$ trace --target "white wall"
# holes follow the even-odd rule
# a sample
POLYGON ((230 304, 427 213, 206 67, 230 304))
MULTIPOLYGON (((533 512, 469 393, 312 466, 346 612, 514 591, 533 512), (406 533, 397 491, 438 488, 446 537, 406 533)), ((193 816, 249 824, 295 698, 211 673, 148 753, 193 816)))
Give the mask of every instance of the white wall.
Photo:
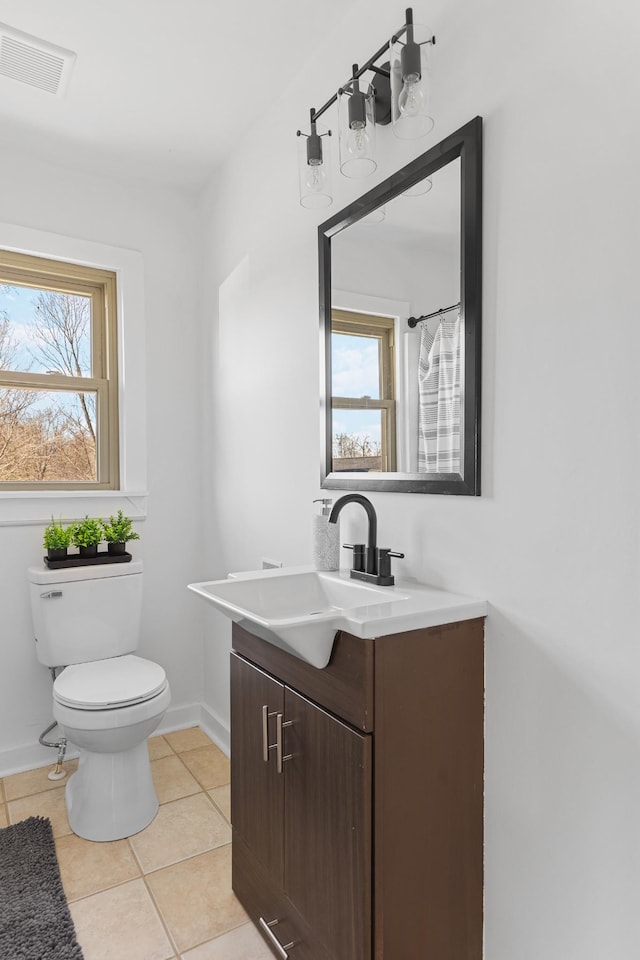
MULTIPOLYGON (((142 538, 132 549, 145 563, 145 583, 141 653, 165 666, 172 689, 172 706, 167 715, 167 725, 198 721, 202 687, 201 640, 202 610, 185 586, 200 573, 203 529, 198 519, 203 479, 200 464, 201 419, 194 381, 197 375, 198 342, 196 327, 195 203, 191 198, 133 181, 106 180, 51 165, 17 153, 4 143, 0 155, 0 207, 4 221, 33 229, 140 251, 143 260, 144 316, 131 318, 146 325, 147 518, 134 524, 142 538)), ((52 751, 37 746, 38 736, 51 721, 51 682, 48 670, 36 662, 26 580, 26 567, 42 559, 42 525, 0 525, 0 638, 2 665, 0 680, 0 775, 56 758, 52 751)), ((59 501, 49 509, 43 504, 39 516, 45 519, 60 508, 59 501)), ((65 514, 74 515, 74 504, 65 504, 65 514)), ((110 505, 100 501, 98 516, 110 505)), ((145 499, 138 498, 134 504, 136 512, 145 499)), ((20 506, 14 506, 14 517, 21 516, 20 506)))
MULTIPOLYGON (((640 873, 640 725, 638 617, 639 551, 638 440, 640 327, 635 277, 640 250, 637 158, 640 153, 636 52, 639 12, 625 0, 585 3, 556 0, 527 5, 507 0, 443 0, 414 9, 417 22, 429 17, 438 41, 434 59, 436 131, 422 143, 382 146, 399 165, 478 114, 485 118, 483 496, 479 499, 391 494, 372 495, 385 541, 406 554, 401 573, 488 599, 486 769, 486 955, 493 960, 630 960, 640 954, 637 896, 640 873)), ((298 207, 295 130, 345 77, 346 66, 377 48, 403 16, 384 0, 366 0, 334 28, 331 49, 309 42, 309 63, 211 183, 203 208, 205 284, 202 335, 203 406, 207 420, 206 525, 212 544, 202 577, 257 566, 263 554, 290 564, 310 560, 312 499, 318 496, 318 367, 316 225, 323 218, 298 207), (264 149, 261 167, 256 165, 256 144, 264 149)), ((212 619, 207 647, 206 702, 224 718, 227 710, 228 623, 212 619)), ((364 514, 352 507, 342 515, 345 541, 364 531, 364 514)), ((357 195, 358 184, 337 179, 336 211, 357 195)))
MULTIPOLYGON (((437 238, 429 241, 422 239, 417 247, 407 240, 402 246, 396 241, 390 247, 385 241, 384 234, 379 237, 371 234, 360 242, 351 242, 348 230, 332 239, 332 289, 388 299, 406 301, 411 315, 418 316, 456 301, 460 291, 459 256, 451 256, 450 243, 438 244, 437 238)), ((405 321, 401 329, 408 329, 405 321)), ((332 305, 340 304, 333 298, 332 305)), ((369 229, 376 229, 374 224, 369 229)))

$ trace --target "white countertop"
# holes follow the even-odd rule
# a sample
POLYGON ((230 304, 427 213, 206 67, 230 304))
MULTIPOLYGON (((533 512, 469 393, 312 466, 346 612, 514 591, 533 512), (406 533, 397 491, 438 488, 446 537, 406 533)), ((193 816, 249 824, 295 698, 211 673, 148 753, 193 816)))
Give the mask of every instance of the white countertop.
MULTIPOLYGON (((369 639, 393 633, 473 619, 486 616, 488 611, 488 601, 407 580, 397 580, 394 586, 376 587, 376 591, 384 592, 385 603, 370 603, 344 609, 334 620, 337 629, 344 630, 356 636, 369 639)), ((312 564, 264 570, 246 571, 229 574, 229 578, 249 579, 286 577, 317 572, 312 564)), ((351 579, 348 568, 337 572, 323 572, 324 577, 366 586, 366 582, 351 579)))
POLYGON ((368 639, 482 617, 487 613, 487 601, 408 581, 400 581, 393 586, 382 586, 351 578, 348 570, 337 572, 316 571, 313 565, 231 573, 226 579, 188 584, 189 588, 213 604, 219 611, 256 634, 318 668, 324 668, 329 661, 337 630, 341 630, 364 639, 368 639))

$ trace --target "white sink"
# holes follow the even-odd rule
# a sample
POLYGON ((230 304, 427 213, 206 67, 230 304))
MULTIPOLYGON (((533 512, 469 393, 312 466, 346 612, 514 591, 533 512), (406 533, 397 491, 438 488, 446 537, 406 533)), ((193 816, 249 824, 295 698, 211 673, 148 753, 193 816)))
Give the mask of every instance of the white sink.
POLYGON ((348 573, 326 573, 307 568, 281 568, 230 575, 227 579, 189 584, 189 589, 204 597, 223 613, 255 634, 318 668, 326 667, 330 659, 336 632, 343 629, 363 639, 486 615, 486 603, 417 584, 401 584, 393 587, 372 585, 350 580, 348 573))

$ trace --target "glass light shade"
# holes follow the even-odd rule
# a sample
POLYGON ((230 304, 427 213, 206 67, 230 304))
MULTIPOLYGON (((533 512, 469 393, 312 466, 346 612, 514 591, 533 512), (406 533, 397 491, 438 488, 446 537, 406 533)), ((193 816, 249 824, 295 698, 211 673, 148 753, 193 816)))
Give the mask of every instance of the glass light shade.
POLYGON ((394 134, 401 139, 417 139, 427 134, 433 129, 434 121, 429 112, 430 83, 429 78, 429 55, 432 33, 427 27, 419 24, 410 24, 401 38, 390 45, 390 68, 392 123, 394 134))
POLYGON ((373 173, 377 167, 375 156, 375 95, 372 85, 358 80, 351 80, 338 91, 339 148, 340 156, 340 170, 343 175, 350 178, 363 178, 373 173))
POLYGON ((316 122, 316 138, 310 142, 311 138, 302 135, 298 137, 298 160, 300 204, 307 209, 317 209, 327 207, 333 202, 332 190, 330 138, 326 129, 316 122))

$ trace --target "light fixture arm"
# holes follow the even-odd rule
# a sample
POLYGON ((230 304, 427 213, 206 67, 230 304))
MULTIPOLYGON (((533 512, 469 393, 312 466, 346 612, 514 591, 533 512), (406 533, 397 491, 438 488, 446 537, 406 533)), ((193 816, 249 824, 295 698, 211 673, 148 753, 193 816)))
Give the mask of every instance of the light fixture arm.
MULTIPOLYGON (((368 71, 372 71, 378 75, 388 78, 390 74, 387 63, 377 67, 375 62, 388 52, 390 42, 395 43, 410 30, 413 35, 413 13, 412 8, 406 8, 406 23, 392 36, 391 41, 387 40, 365 63, 352 73, 352 80, 358 80, 362 75, 368 71)), ((316 120, 324 114, 337 100, 337 92, 318 110, 314 114, 313 119, 316 120)), ((436 41, 435 36, 432 36, 429 42, 435 46, 436 41)))
POLYGON ((297 136, 306 138, 298 144, 298 174, 301 205, 308 208, 321 208, 332 204, 330 150, 329 140, 323 145, 322 136, 331 136, 331 130, 318 131, 317 122, 337 101, 338 113, 340 172, 346 177, 360 179, 373 173, 377 167, 375 153, 376 127, 393 123, 393 131, 399 138, 414 139, 427 133, 433 126, 433 119, 426 114, 427 44, 435 44, 435 36, 418 24, 414 29, 412 8, 406 8, 405 24, 360 66, 356 63, 352 65, 350 77, 319 109, 311 108, 309 112, 310 133, 297 130, 297 136), (359 80, 368 71, 374 74, 373 81, 365 81, 361 87, 359 80), (401 88, 397 88, 399 78, 401 88))

